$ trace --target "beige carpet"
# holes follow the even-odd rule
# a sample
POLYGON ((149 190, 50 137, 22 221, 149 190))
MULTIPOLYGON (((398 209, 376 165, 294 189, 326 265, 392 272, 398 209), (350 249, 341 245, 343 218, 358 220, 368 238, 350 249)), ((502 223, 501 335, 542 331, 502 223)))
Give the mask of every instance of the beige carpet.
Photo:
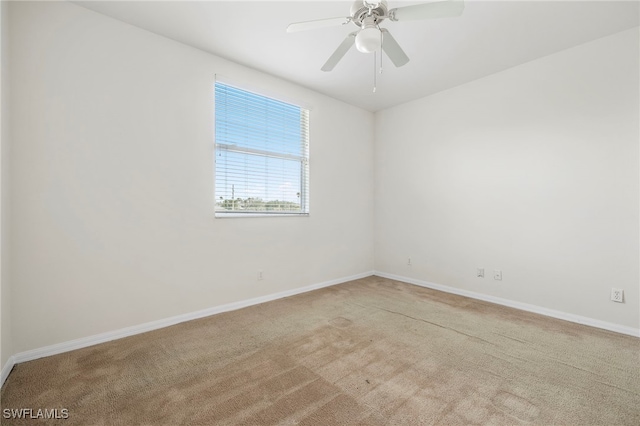
MULTIPOLYGON (((95 425, 179 424, 202 425, 244 424, 249 425, 292 424, 327 425, 354 424, 370 425, 433 424, 640 425, 639 339, 375 277, 368 278, 79 350, 17 365, 2 389, 2 408, 68 409, 69 419, 36 424, 95 425)), ((2 425, 30 424, 35 422, 2 419, 2 425)))

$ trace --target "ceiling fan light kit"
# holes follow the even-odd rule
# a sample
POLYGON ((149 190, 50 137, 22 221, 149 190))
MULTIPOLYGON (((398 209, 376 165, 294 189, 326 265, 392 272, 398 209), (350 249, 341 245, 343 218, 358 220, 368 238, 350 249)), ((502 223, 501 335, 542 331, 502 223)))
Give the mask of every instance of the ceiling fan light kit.
POLYGON ((363 53, 369 53, 374 52, 380 48, 382 44, 381 36, 381 32, 378 28, 373 17, 367 17, 363 22, 361 30, 356 34, 355 43, 357 50, 363 53))
POLYGON ((381 23, 386 19, 393 21, 432 19, 454 17, 460 16, 464 9, 464 2, 459 0, 449 0, 388 9, 386 0, 357 0, 351 5, 350 16, 294 23, 288 26, 287 32, 295 32, 333 26, 339 26, 354 23, 359 29, 347 35, 343 41, 322 67, 322 71, 331 71, 350 49, 355 44, 357 50, 363 53, 374 53, 381 49, 396 67, 401 67, 410 61, 408 57, 387 29, 379 27, 381 23))

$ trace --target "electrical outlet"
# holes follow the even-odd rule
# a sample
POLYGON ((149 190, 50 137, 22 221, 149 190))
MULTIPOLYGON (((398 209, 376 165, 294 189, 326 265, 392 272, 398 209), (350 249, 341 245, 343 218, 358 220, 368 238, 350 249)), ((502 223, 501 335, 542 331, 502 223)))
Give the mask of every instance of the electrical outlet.
POLYGON ((477 268, 477 271, 476 276, 480 278, 484 278, 484 268, 477 268))
POLYGON ((612 288, 611 291, 611 301, 622 303, 624 302, 624 289, 612 288))
POLYGON ((500 270, 494 270, 494 280, 502 280, 502 271, 500 270))
POLYGON ((257 280, 263 280, 263 273, 260 269, 257 274, 257 280))

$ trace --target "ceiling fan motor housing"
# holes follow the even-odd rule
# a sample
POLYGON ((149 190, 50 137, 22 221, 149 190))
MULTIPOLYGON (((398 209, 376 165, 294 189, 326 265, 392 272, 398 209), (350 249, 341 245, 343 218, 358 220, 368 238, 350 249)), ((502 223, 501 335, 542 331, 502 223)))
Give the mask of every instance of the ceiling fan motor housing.
POLYGON ((363 27, 363 22, 369 15, 369 6, 377 6, 371 9, 371 16, 374 17, 375 25, 381 22, 388 16, 387 1, 385 0, 374 1, 368 0, 356 0, 351 7, 351 16, 354 23, 360 27, 363 27))

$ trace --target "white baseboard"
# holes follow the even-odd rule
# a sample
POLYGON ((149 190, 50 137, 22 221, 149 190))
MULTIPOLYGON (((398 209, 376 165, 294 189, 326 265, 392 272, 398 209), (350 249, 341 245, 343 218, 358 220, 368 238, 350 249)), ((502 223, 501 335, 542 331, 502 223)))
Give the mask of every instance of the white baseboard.
POLYGON ((19 353, 11 356, 1 370, 0 379, 0 386, 3 385, 15 364, 78 349, 166 327, 180 323, 267 302, 374 275, 394 280, 502 305, 559 319, 633 336, 640 337, 640 329, 620 325, 528 304, 479 293, 379 271, 370 271, 354 275, 268 295, 231 303, 202 310, 95 335, 81 338, 19 353))
MULTIPOLYGON (((18 353, 10 358, 11 364, 6 373, 7 377, 15 362, 15 364, 78 349, 162 328, 184 322, 267 302, 354 280, 363 278, 373 275, 372 271, 310 285, 303 287, 227 304, 146 323, 96 335, 81 338, 23 352, 18 353)), ((2 369, 2 383, 4 383, 6 369, 2 369)))
POLYGON ((10 356, 6 363, 5 364, 2 368, 0 375, 0 387, 3 385, 9 375, 15 364, 15 360, 14 356, 10 356))
POLYGON ((407 277, 387 273, 375 270, 374 275, 419 286, 476 299, 514 308, 521 310, 559 319, 615 332, 636 337, 640 337, 640 329, 620 325, 599 320, 554 310, 538 306, 470 291, 407 277))

